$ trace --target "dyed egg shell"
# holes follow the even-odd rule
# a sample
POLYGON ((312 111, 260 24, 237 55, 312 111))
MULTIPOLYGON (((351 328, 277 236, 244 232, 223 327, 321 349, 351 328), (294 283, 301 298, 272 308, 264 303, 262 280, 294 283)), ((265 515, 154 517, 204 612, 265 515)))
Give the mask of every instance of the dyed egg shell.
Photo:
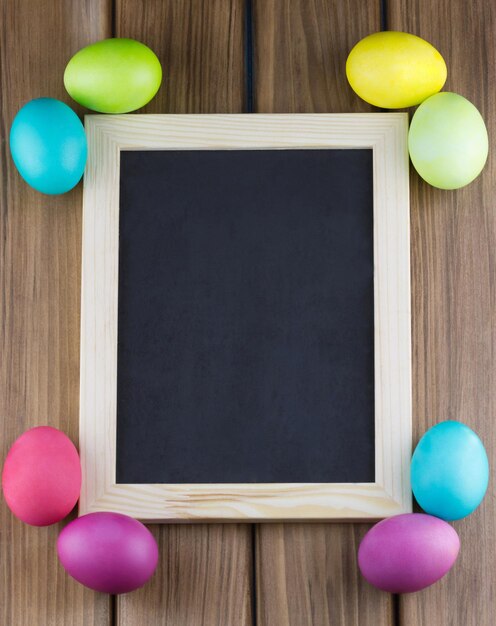
POLYGON ((2 487, 7 504, 16 517, 26 523, 36 526, 46 526, 60 521, 70 513, 79 498, 81 486, 81 469, 78 453, 72 441, 62 432, 52 427, 42 426, 28 430, 16 440, 10 449, 6 458, 2 475, 2 487))
POLYGON ((134 590, 145 584, 155 571, 158 560, 158 548, 154 537, 144 525, 135 519, 121 514, 103 512, 88 514, 73 521, 64 528, 58 537, 57 546, 58 557, 65 570, 80 583, 94 590, 111 594, 120 594, 134 590))
POLYGON ((488 136, 484 120, 475 106, 465 98, 455 93, 445 92, 433 96, 420 105, 412 118, 408 139, 410 158, 419 175, 429 184, 442 189, 455 189, 465 186, 475 179, 484 167, 488 154, 488 136))
POLYGON ((361 542, 358 553, 359 568, 368 582, 378 588, 391 593, 408 593, 418 591, 434 583, 448 572, 456 560, 460 546, 459 538, 455 530, 447 523, 429 515, 412 513, 394 516, 378 523, 369 530, 361 542))
POLYGON ((61 101, 50 98, 39 98, 29 102, 21 108, 15 117, 10 132, 10 149, 15 164, 21 176, 31 186, 44 194, 60 194, 69 191, 80 181, 84 171, 87 155, 87 143, 83 125, 73 110, 61 101))
POLYGON ((160 86, 162 78, 162 70, 159 60, 152 50, 145 45, 132 39, 112 38, 87 46, 76 53, 67 64, 64 75, 64 84, 71 97, 80 104, 90 109, 104 113, 124 113, 136 110, 149 102, 156 94, 160 86))
POLYGON ((372 34, 359 41, 351 51, 346 62, 346 75, 352 88, 363 100, 375 106, 393 109, 417 105, 430 96, 440 91, 447 79, 447 70, 445 62, 440 53, 430 44, 417 36, 403 32, 385 31, 372 34))
POLYGON ((468 426, 456 421, 446 421, 438 424, 426 432, 419 442, 412 457, 411 468, 412 489, 417 501, 424 511, 446 520, 456 520, 469 515, 481 502, 487 489, 489 476, 489 466, 487 454, 481 440, 468 426))

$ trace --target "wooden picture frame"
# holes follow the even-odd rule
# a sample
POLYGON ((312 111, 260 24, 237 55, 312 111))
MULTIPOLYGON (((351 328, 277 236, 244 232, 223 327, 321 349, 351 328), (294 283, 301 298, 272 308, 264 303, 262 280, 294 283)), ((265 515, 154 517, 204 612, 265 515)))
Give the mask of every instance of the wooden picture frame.
POLYGON ((408 120, 406 112, 359 114, 237 115, 92 115, 85 118, 89 152, 84 182, 81 341, 80 444, 83 479, 79 508, 80 514, 98 511, 116 511, 147 521, 172 521, 341 520, 376 519, 411 511, 409 466, 411 450, 411 352, 409 202, 407 136, 408 120), (119 171, 121 150, 240 149, 287 149, 368 148, 373 149, 374 216, 375 421, 375 483, 325 484, 224 484, 212 485, 116 484, 116 416, 119 218, 119 171))

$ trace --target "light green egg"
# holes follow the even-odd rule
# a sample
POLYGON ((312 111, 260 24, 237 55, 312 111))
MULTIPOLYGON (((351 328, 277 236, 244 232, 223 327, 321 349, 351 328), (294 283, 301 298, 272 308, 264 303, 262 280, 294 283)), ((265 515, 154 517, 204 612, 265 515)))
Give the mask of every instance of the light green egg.
POLYGON ((78 51, 67 64, 64 75, 64 84, 70 96, 78 103, 90 109, 103 113, 126 113, 140 108, 149 102, 156 94, 160 86, 162 78, 162 70, 159 60, 153 51, 145 45, 132 39, 112 38, 92 44, 78 51))
POLYGON ((470 183, 478 176, 485 164, 488 154, 488 134, 483 118, 475 106, 465 98, 457 94, 449 92, 442 92, 430 97, 419 106, 412 119, 410 127, 408 141, 410 157, 415 168, 421 177, 430 184, 441 189, 457 189, 470 183))

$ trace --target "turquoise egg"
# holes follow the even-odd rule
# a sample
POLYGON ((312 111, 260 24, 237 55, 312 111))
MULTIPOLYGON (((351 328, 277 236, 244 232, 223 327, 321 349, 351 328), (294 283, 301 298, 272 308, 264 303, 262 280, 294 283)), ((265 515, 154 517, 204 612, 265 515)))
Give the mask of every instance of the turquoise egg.
POLYGON ((63 102, 50 98, 33 99, 21 108, 14 119, 10 133, 10 149, 15 164, 21 176, 31 186, 44 194, 60 194, 68 191, 76 185, 83 175, 87 156, 87 143, 83 125, 73 110, 63 102))
POLYGON ((411 475, 412 489, 417 502, 425 512, 448 521, 460 519, 472 513, 482 501, 487 489, 489 474, 488 458, 483 444, 475 432, 462 423, 454 421, 446 421, 438 424, 426 432, 419 442, 413 454, 411 465, 411 475))

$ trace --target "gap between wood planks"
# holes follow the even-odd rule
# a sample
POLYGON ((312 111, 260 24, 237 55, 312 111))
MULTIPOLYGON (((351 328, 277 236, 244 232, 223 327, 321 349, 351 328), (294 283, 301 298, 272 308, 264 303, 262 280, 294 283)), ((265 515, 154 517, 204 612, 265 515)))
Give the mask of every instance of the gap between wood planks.
POLYGON ((253 113, 254 109, 253 89, 254 79, 254 51, 253 28, 253 9, 252 0, 245 0, 245 79, 246 105, 246 113, 253 113))
MULTIPOLYGON (((254 46, 253 29, 254 25, 253 18, 253 7, 252 0, 245 0, 245 31, 244 35, 245 49, 245 73, 246 113, 253 113, 254 109, 253 87, 254 81, 254 46)), ((256 524, 251 524, 251 602, 252 622, 253 626, 257 626, 258 617, 257 586, 256 550, 257 532, 256 524)))

